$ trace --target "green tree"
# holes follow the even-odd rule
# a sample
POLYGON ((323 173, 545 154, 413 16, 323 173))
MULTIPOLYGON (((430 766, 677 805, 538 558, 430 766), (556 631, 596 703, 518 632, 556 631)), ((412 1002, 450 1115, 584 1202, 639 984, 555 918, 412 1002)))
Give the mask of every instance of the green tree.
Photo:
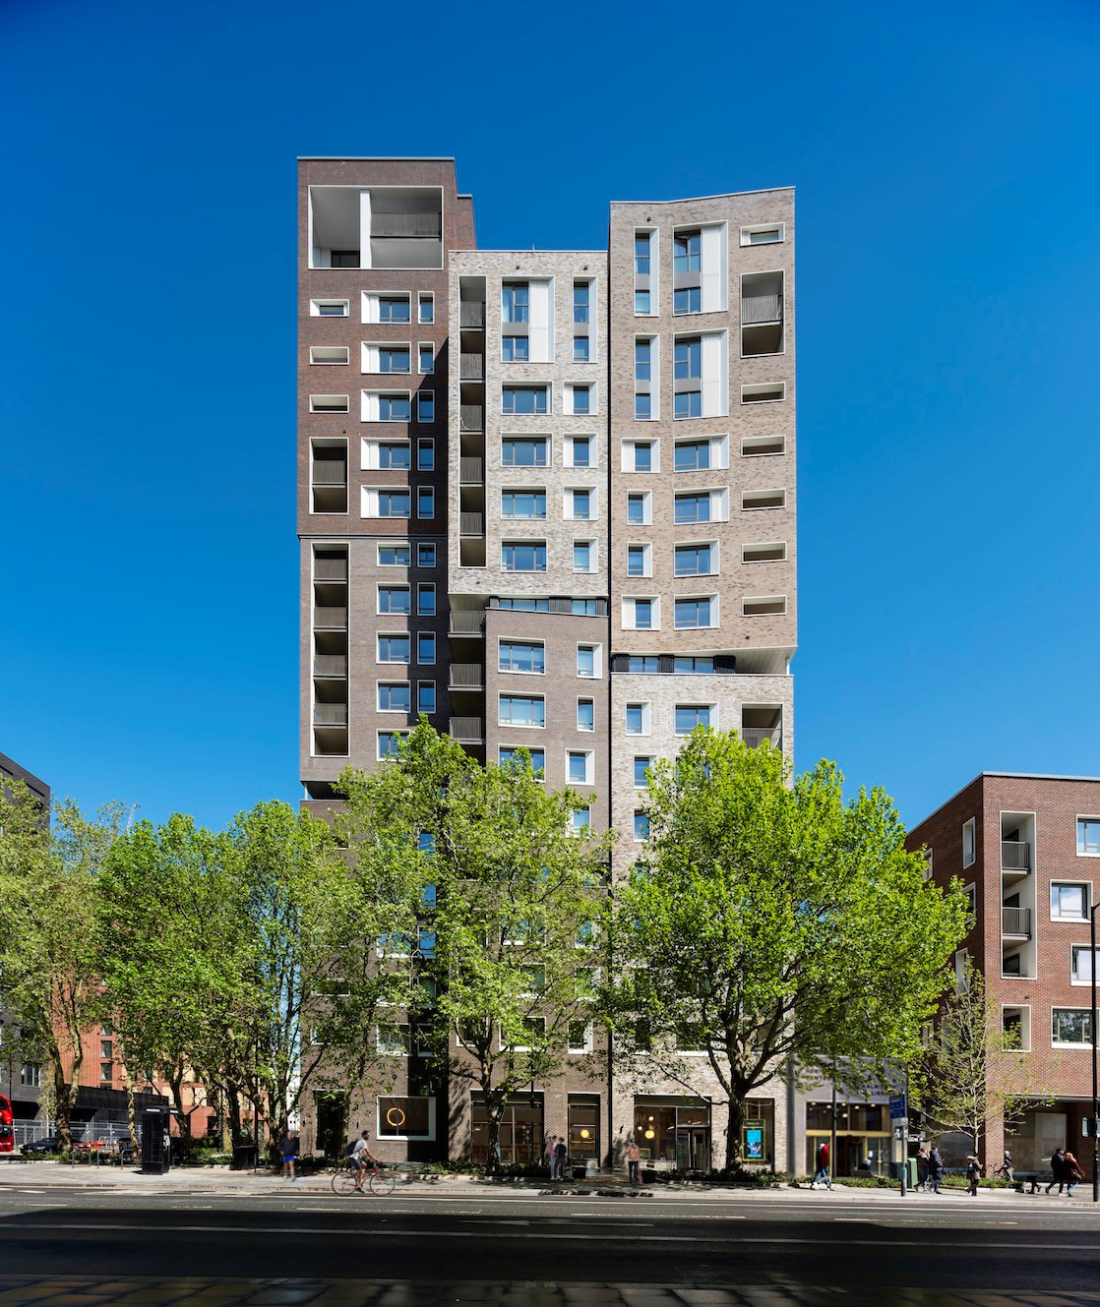
POLYGON ((552 792, 533 775, 528 757, 504 767, 479 765, 449 738, 440 736, 422 720, 395 760, 369 776, 348 772, 340 782, 347 795, 350 842, 380 847, 386 862, 404 869, 399 883, 419 909, 419 975, 424 984, 418 1019, 431 1032, 437 1060, 456 1079, 476 1087, 487 1114, 488 1171, 500 1170, 500 1121, 509 1098, 532 1081, 553 1078, 564 1068, 569 1024, 590 1021, 596 982, 591 930, 603 892, 611 836, 575 832, 572 815, 588 803, 569 791, 552 792))
POLYGON ((698 728, 673 762, 663 761, 651 773, 647 859, 615 893, 611 925, 614 965, 602 998, 621 1062, 636 1076, 658 1076, 694 1088, 693 1068, 682 1051, 703 1052, 730 1105, 725 1166, 739 1164, 746 1099, 776 1077, 799 1080, 843 1070, 847 1082, 885 1075, 891 1059, 905 1060, 919 1048, 922 1023, 934 1012, 945 985, 945 966, 965 927, 966 899, 958 886, 945 893, 925 877, 924 859, 904 851, 904 832, 890 799, 878 788, 844 803, 841 773, 826 761, 793 780, 782 754, 766 745, 751 750, 736 735, 698 728))
POLYGON ((1010 1134, 1028 1109, 1052 1103, 1055 1096, 1037 1075, 1030 1052, 1023 1049, 1020 1029, 1003 1027, 999 1006, 991 1000, 982 975, 967 958, 965 969, 954 988, 948 992, 937 1020, 910 1072, 910 1096, 915 1107, 923 1113, 928 1130, 935 1136, 957 1131, 972 1139, 974 1153, 986 1161, 983 1144, 990 1125, 999 1121, 1010 1134))
POLYGON ((86 818, 75 804, 67 800, 55 806, 51 825, 24 784, 13 783, 0 793, 0 995, 19 1031, 22 1053, 49 1062, 57 1132, 63 1148, 71 1147, 71 1119, 84 1053, 83 1036, 106 1014, 95 949, 95 908, 96 878, 125 818, 121 805, 107 806, 93 819, 86 818))

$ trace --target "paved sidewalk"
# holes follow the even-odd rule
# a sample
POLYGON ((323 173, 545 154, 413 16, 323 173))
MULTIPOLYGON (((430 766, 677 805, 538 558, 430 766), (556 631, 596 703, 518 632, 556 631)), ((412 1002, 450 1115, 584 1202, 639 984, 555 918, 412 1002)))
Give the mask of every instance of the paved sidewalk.
MULTIPOLYGON (((615 1283, 481 1282, 401 1282, 366 1280, 160 1278, 56 1277, 0 1276, 0 1307, 428 1307, 433 1304, 475 1304, 481 1307, 885 1307, 882 1292, 777 1287, 697 1288, 615 1283)), ((889 1307, 1093 1307, 1100 1302, 1100 1293, 1066 1292, 986 1292, 900 1289, 890 1289, 889 1307)))

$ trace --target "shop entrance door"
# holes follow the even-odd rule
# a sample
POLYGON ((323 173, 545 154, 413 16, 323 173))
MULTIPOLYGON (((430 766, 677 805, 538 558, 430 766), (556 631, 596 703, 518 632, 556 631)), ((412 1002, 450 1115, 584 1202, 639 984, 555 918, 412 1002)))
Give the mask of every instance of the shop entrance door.
POLYGON ((677 1126, 677 1167, 682 1170, 709 1170, 710 1166, 709 1128, 701 1126, 677 1126))

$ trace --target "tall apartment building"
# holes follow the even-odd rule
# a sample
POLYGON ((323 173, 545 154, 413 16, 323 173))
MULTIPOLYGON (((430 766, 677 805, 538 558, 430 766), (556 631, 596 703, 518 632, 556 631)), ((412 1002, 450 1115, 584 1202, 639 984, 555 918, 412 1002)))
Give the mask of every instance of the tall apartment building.
MULTIPOLYGON (((959 876, 970 894, 974 924, 956 958, 957 975, 964 976, 967 958, 979 972, 1011 1045, 995 1067, 998 1084, 1043 1094, 1007 1138, 995 1111, 989 1123, 984 1158, 987 1166, 998 1166, 1007 1143, 1018 1171, 1049 1170, 1051 1152, 1059 1146, 1072 1150, 1089 1176, 1092 1168, 1091 1142, 1083 1138, 1081 1121, 1091 1114, 1092 1043, 1090 985, 1095 960, 1091 952, 1089 915, 1100 886, 1100 778, 982 773, 911 830, 906 846, 927 851, 932 877, 944 886, 959 876)), ((957 1160, 972 1146, 966 1139, 948 1140, 957 1160)))
MULTIPOLYGON (((627 876, 645 836, 645 771, 702 721, 792 751, 795 630, 794 192, 783 189, 678 201, 612 204, 607 251, 478 251, 470 198, 457 193, 453 160, 302 159, 299 174, 299 533, 301 541, 301 774, 309 806, 324 811, 345 765, 374 766, 423 712, 483 760, 496 762, 525 747, 550 784, 594 795, 580 821, 619 832, 612 874, 627 876)), ((726 1129, 721 1095, 700 1066, 699 1093, 622 1076, 596 1086, 579 1072, 535 1089, 510 1111, 503 1145, 518 1162, 537 1152, 543 1128, 600 1157, 637 1128, 653 1160, 707 1166, 726 1129)), ((437 1101, 420 1112, 423 1134, 393 1139, 393 1150, 478 1151, 478 1104, 437 1101)), ((785 1097, 761 1099, 754 1127, 780 1166, 787 1152, 785 1097)), ((386 1098, 354 1110, 385 1139, 386 1098)))

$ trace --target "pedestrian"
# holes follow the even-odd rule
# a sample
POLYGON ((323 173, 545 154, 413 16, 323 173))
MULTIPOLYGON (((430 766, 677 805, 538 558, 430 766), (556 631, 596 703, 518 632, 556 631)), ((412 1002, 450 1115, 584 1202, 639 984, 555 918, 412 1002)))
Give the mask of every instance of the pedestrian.
POLYGON ((547 1155, 549 1159, 550 1169, 550 1178, 552 1181, 560 1178, 557 1150, 558 1139, 558 1135, 552 1135, 549 1139, 547 1147, 547 1155))
POLYGON ((1072 1197, 1073 1192, 1080 1180, 1084 1178, 1084 1173, 1074 1155, 1069 1150, 1065 1150, 1063 1157, 1063 1173, 1067 1188, 1067 1196, 1072 1197))
POLYGON ((943 1181, 944 1167, 942 1157, 937 1147, 933 1145, 930 1149, 928 1157, 928 1182, 931 1192, 938 1195, 941 1191, 940 1187, 943 1181))
POLYGON ((555 1152, 558 1169, 558 1180, 564 1180, 568 1154, 568 1148, 564 1137, 558 1137, 555 1152))
POLYGON ((1001 1167, 997 1168, 993 1175, 999 1175, 1004 1177, 1010 1184, 1014 1182, 1013 1161, 1010 1152, 1006 1149, 1004 1153, 1004 1159, 1001 1167))
POLYGON ((971 1153, 967 1158, 966 1178, 968 1192, 973 1196, 977 1197, 982 1168, 979 1158, 971 1153))
POLYGON ((283 1170, 283 1178, 289 1178, 292 1182, 296 1180, 295 1167, 297 1148, 297 1135, 295 1131, 289 1129, 279 1145, 279 1152, 282 1158, 283 1170))
POLYGON ((1051 1159, 1051 1171, 1052 1177, 1051 1181, 1046 1187, 1045 1193, 1049 1194, 1054 1184, 1058 1183, 1058 1193, 1061 1195, 1065 1181, 1064 1164, 1065 1150, 1060 1147, 1054 1150, 1051 1159))
POLYGON ((927 1193, 929 1172, 928 1150, 921 1146, 915 1159, 917 1179, 916 1190, 927 1193))
POLYGON ((635 1139, 632 1135, 628 1141, 626 1153, 628 1168, 628 1176, 631 1187, 638 1187, 639 1181, 640 1149, 635 1139))
POLYGON ((813 1190, 816 1186, 818 1180, 822 1180, 829 1191, 833 1187, 829 1169, 830 1165, 830 1150, 828 1142, 823 1140, 818 1146, 816 1152, 816 1169, 810 1186, 813 1190))

